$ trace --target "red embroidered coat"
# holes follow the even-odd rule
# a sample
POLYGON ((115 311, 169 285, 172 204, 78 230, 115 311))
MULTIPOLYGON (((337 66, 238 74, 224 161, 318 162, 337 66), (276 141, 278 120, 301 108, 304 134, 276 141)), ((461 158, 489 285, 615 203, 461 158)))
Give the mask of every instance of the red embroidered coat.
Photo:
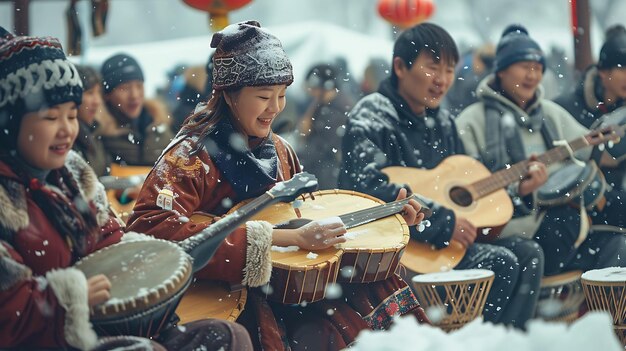
MULTIPOLYGON (((95 345, 97 338, 89 323, 89 311, 87 303, 87 286, 84 274, 73 267, 72 249, 54 227, 45 213, 38 207, 7 164, 0 162, 0 176, 10 180, 7 187, 0 185, 0 262, 0 349, 19 347, 26 349, 53 348, 66 348, 70 346, 81 349, 88 349, 95 345)), ((104 189, 91 168, 73 150, 67 157, 65 166, 71 172, 85 197, 97 210, 97 220, 101 228, 99 238, 87 239, 89 253, 119 241, 123 233, 118 221, 109 215, 104 189)))
MULTIPOLYGON (((393 315, 410 313, 414 314, 421 320, 427 320, 407 284, 397 276, 373 284, 351 284, 343 289, 345 299, 325 300, 309 304, 305 308, 270 303, 252 288, 261 286, 269 282, 272 266, 270 252, 272 237, 272 228, 267 222, 248 222, 245 227, 237 229, 227 237, 207 266, 196 275, 201 278, 224 281, 232 285, 243 285, 249 288, 246 307, 237 321, 248 328, 257 349, 270 350, 290 350, 290 343, 307 341, 303 334, 327 342, 331 349, 338 349, 351 344, 359 331, 366 328, 381 329, 390 325, 393 315)), ((155 166, 145 182, 128 223, 127 229, 152 235, 159 238, 179 241, 196 234, 211 224, 211 222, 199 223, 188 220, 194 213, 215 214, 216 209, 233 206, 228 200, 236 195, 204 148, 189 158, 190 152, 196 149, 198 140, 196 136, 188 136, 175 140, 155 166)), ((301 169, 298 160, 290 145, 279 136, 272 135, 279 160, 278 181, 289 179, 301 169)))

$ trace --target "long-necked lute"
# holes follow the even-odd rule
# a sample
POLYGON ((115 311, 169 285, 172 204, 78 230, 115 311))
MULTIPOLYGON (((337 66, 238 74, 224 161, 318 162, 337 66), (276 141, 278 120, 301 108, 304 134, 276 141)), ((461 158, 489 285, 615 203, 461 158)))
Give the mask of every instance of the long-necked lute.
MULTIPOLYGON (((207 264, 226 236, 241 224, 263 208, 280 201, 289 201, 306 192, 314 191, 317 187, 317 180, 312 174, 300 173, 288 181, 279 183, 261 196, 247 203, 196 235, 178 243, 164 240, 124 241, 95 252, 76 263, 75 267, 83 271, 86 277, 102 274, 106 275, 111 282, 111 299, 92 308, 91 321, 98 332, 103 335, 118 335, 122 334, 149 337, 156 335, 170 320, 183 294, 191 282, 193 273, 207 264)), ((181 221, 188 220, 181 217, 181 221)))

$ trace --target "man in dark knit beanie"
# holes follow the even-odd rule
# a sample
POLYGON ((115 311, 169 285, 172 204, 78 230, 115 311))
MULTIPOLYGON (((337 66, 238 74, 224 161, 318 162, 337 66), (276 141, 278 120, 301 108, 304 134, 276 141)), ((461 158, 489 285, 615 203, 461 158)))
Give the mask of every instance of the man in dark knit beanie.
POLYGON ((109 93, 119 85, 123 83, 135 80, 142 82, 144 81, 143 71, 135 59, 128 55, 124 54, 118 54, 111 57, 104 62, 101 71, 103 81, 103 85, 105 93, 109 93))
MULTIPOLYGON (((624 105, 626 98, 626 28, 621 25, 616 25, 607 29, 605 41, 601 48, 597 64, 592 65, 586 69, 579 83, 570 90, 555 99, 555 102, 563 107, 583 125, 588 128, 594 128, 605 121, 612 123, 624 123, 626 112, 624 105)), ((602 167, 603 171, 609 184, 616 188, 626 189, 626 165, 623 161, 626 157, 626 144, 620 142, 607 151, 621 163, 615 167, 602 167)))
POLYGON ((106 60, 101 67, 102 85, 104 93, 105 107, 100 126, 96 133, 102 135, 102 141, 114 160, 122 164, 147 166, 153 164, 172 138, 169 113, 164 103, 156 100, 146 100, 144 94, 144 77, 142 69, 134 58, 126 54, 117 54, 106 60))
POLYGON ((541 64, 545 73, 546 65, 545 58, 541 49, 535 41, 529 37, 528 31, 522 25, 511 25, 505 29, 496 49, 495 68, 496 72, 502 71, 514 63, 524 61, 533 61, 541 64))
MULTIPOLYGON (((608 229, 609 225, 624 226, 622 200, 624 196, 604 189, 603 181, 584 176, 585 172, 594 172, 596 164, 587 161, 590 149, 580 150, 573 155, 584 165, 581 167, 571 162, 555 163, 548 152, 556 147, 560 141, 571 141, 584 136, 590 132, 577 122, 569 113, 552 101, 545 98, 541 83, 545 66, 542 54, 524 29, 514 26, 504 31, 496 56, 497 72, 484 79, 477 88, 479 102, 468 107, 455 120, 467 154, 480 160, 492 173, 523 165, 523 177, 506 187, 515 209, 513 216, 500 233, 500 238, 520 236, 539 244, 544 253, 543 275, 549 276, 576 270, 588 270, 624 265, 626 261, 626 238, 616 230, 608 229), (569 196, 575 190, 604 192, 605 199, 596 202, 586 197, 569 196), (561 195, 559 204, 544 194, 561 195), (581 185, 581 178, 595 185, 581 185), (549 169, 541 159, 551 161, 549 169), (603 225, 603 229, 593 228, 594 225, 603 225)), ((561 307, 548 312, 549 300, 539 301, 537 311, 539 316, 550 318, 577 312, 577 306, 572 310, 561 307)), ((540 290, 533 295, 543 295, 540 290)))

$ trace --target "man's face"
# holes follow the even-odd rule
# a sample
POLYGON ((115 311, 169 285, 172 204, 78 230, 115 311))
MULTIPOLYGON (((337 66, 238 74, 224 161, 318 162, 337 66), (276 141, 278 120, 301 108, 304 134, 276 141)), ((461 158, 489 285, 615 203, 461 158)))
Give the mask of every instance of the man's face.
MULTIPOLYGON (((599 71, 600 78, 605 89, 605 101, 607 97, 614 100, 621 99, 626 99, 626 67, 616 67, 608 69, 599 71)), ((609 103, 607 100, 605 103, 609 103)), ((615 101, 609 102, 614 103, 615 101)))
POLYGON ((455 74, 454 65, 456 63, 443 59, 438 60, 429 52, 421 52, 409 69, 402 59, 398 57, 394 58, 394 69, 398 79, 398 89, 399 93, 407 102, 415 113, 422 114, 426 108, 432 109, 437 108, 453 83, 455 74))
POLYGON ((104 97, 110 105, 118 109, 129 118, 136 118, 140 115, 144 102, 144 83, 139 80, 133 80, 121 84, 117 86, 109 93, 104 97))
POLYGON ((510 65, 505 69, 497 73, 501 81, 501 87, 513 100, 517 105, 525 109, 528 104, 534 97, 540 83, 543 77, 543 64, 532 61, 521 61, 510 65))

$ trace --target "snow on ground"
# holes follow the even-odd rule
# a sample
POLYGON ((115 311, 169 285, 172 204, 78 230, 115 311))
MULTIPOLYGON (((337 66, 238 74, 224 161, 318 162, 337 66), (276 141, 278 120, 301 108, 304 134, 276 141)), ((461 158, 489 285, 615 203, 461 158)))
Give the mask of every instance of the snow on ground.
POLYGON ((414 318, 398 318, 389 331, 364 331, 358 336, 355 347, 349 350, 368 351, 402 351, 406 350, 419 351, 434 350, 457 351, 540 351, 587 351, 591 350, 616 351, 623 349, 613 331, 612 320, 608 313, 598 312, 590 312, 569 326, 564 323, 545 322, 541 320, 530 321, 526 333, 510 328, 490 323, 484 323, 479 318, 458 330, 447 334, 437 327, 418 324, 414 318))

